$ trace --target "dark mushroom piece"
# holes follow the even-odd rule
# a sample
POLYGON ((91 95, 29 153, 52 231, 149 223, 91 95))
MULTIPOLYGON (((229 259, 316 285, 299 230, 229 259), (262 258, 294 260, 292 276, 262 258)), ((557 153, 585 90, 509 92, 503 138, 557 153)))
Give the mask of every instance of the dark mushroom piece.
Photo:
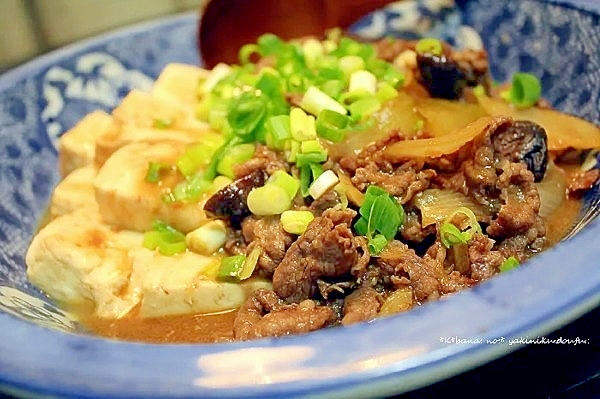
POLYGON ((463 73, 456 62, 448 58, 443 54, 438 56, 429 53, 417 55, 417 63, 419 71, 421 75, 421 82, 426 88, 432 97, 447 99, 452 100, 460 98, 466 83, 463 73))
POLYGON ((495 153, 501 158, 507 159, 513 162, 525 162, 529 170, 533 173, 535 182, 541 181, 545 174, 548 162, 547 135, 545 130, 542 126, 530 121, 519 120, 511 123, 503 124, 491 137, 495 153))
POLYGON ((253 188, 262 186, 266 183, 267 176, 265 172, 261 170, 256 170, 251 173, 233 182, 220 190, 208 199, 204 206, 204 210, 209 216, 217 218, 225 218, 230 219, 232 225, 239 225, 242 219, 251 213, 247 204, 247 198, 249 193, 253 188))
POLYGON ((454 53, 448 54, 443 53, 438 55, 429 53, 417 53, 417 64, 420 75, 419 79, 421 83, 427 90, 432 97, 453 100, 462 98, 465 87, 474 87, 480 84, 487 88, 489 76, 487 70, 487 63, 481 64, 477 59, 477 55, 469 54, 458 55, 454 53))

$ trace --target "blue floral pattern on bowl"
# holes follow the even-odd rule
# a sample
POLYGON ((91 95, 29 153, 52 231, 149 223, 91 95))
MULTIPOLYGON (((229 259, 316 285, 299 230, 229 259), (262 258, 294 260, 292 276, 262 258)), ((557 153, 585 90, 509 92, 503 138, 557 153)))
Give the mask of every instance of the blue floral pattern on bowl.
MULTIPOLYGON (((446 301, 367 325, 278 340, 208 346, 162 346, 119 343, 87 336, 72 316, 57 307, 27 281, 23 256, 42 216, 51 191, 58 180, 56 143, 59 135, 92 109, 111 110, 131 88, 146 88, 168 62, 200 63, 196 51, 197 15, 188 14, 134 27, 62 49, 0 76, 0 272, 0 386, 19 392, 77 397, 83 394, 89 397, 155 397, 161 395, 219 397, 245 394, 249 397, 324 396, 333 393, 349 396, 394 394, 432 381, 435 375, 455 373, 510 351, 473 344, 449 347, 438 341, 439 336, 458 334, 489 338, 547 332, 599 304, 600 273, 588 263, 600 256, 595 245, 588 245, 600 232, 600 226, 594 217, 600 208, 598 186, 587 195, 579 229, 587 225, 580 234, 514 274, 496 279, 446 301), (253 378, 271 378, 271 383, 259 386, 246 378, 247 385, 218 386, 232 377, 232 371, 217 367, 220 361, 231 362, 231 357, 265 361, 265 371, 253 373, 253 378), (568 256, 578 268, 566 272, 549 257, 568 256), (290 366, 265 360, 270 354, 294 355, 290 366), (507 290, 525 298, 519 305, 503 299, 507 290), (566 285, 560 298, 547 291, 566 285), (94 375, 87 385, 76 382, 94 375), (345 350, 343 344, 352 342, 353 351, 345 350), (524 281, 533 281, 534 293, 524 281), (328 357, 316 356, 327 349, 328 357)), ((505 1, 489 0, 416 0, 393 3, 363 18, 351 28, 356 33, 370 39, 391 35, 407 37, 437 36, 461 47, 479 48, 483 43, 490 53, 494 77, 501 82, 517 71, 531 71, 542 78, 544 96, 558 108, 600 124, 600 4, 592 0, 505 1)))

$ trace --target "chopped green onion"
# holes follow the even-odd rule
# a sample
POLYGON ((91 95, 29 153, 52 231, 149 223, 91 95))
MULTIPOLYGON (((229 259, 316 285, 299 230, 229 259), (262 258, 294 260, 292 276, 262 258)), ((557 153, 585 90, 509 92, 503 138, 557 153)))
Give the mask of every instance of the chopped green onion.
POLYGON ((300 144, 300 152, 303 153, 309 153, 314 152, 323 153, 327 154, 327 151, 321 144, 318 140, 305 140, 307 141, 302 141, 300 144))
POLYGON ((287 140, 291 138, 290 117, 289 115, 276 115, 270 117, 267 121, 267 127, 268 131, 266 139, 267 146, 272 149, 283 149, 285 144, 287 140))
POLYGON ((170 169, 171 166, 169 165, 157 162, 149 162, 148 169, 145 177, 145 181, 151 183, 158 183, 160 180, 160 175, 161 171, 165 170, 170 169))
POLYGON ((198 228, 186 234, 185 241, 188 248, 193 251, 205 255, 211 255, 220 249, 225 243, 227 239, 227 233, 225 223, 221 220, 211 220, 198 228))
POLYGON ((212 157, 218 149, 220 147, 224 144, 224 139, 220 136, 206 136, 208 137, 203 137, 202 142, 196 144, 188 148, 183 155, 178 158, 176 165, 179 171, 185 176, 189 176, 198 171, 200 167, 208 165, 212 157))
POLYGON ((249 43, 241 47, 238 53, 238 57, 241 65, 249 64, 251 61, 252 56, 259 53, 259 47, 257 44, 253 43, 249 43))
POLYGON ((519 263, 518 259, 513 256, 510 256, 501 264, 499 268, 501 272, 506 272, 514 269, 520 266, 520 261, 519 263))
POLYGON ((418 41, 415 46, 415 51, 419 54, 430 54, 436 56, 440 56, 443 50, 441 41, 435 38, 423 38, 418 41))
MULTIPOLYGON (((402 206, 397 202, 395 198, 382 188, 372 185, 367 188, 362 205, 359 209, 360 219, 355 223, 354 227, 358 234, 366 236, 369 242, 376 240, 374 244, 369 248, 375 250, 381 250, 382 238, 375 238, 378 234, 382 235, 387 242, 393 239, 397 233, 404 220, 404 211, 402 206)), ((377 252, 371 253, 376 255, 377 252)))
POLYGON ((380 82, 377 89, 376 94, 375 94, 378 100, 382 103, 398 96, 398 92, 392 85, 387 82, 380 82))
POLYGON ((155 118, 153 122, 153 127, 159 129, 166 129, 172 126, 174 122, 173 121, 172 119, 168 118, 155 118))
POLYGON ((234 167, 252 158, 254 155, 256 147, 253 143, 245 143, 233 146, 223 153, 223 154, 217 165, 217 172, 222 175, 232 178, 235 178, 234 167))
POLYGON ((443 244, 448 248, 454 245, 461 244, 465 244, 472 238, 474 234, 483 232, 478 222, 475 214, 468 208, 463 206, 457 209, 445 218, 440 228, 440 238, 443 244), (467 220, 462 223, 463 227, 456 226, 454 223, 454 218, 460 215, 465 216, 467 220))
POLYGON ((217 273, 217 277, 222 280, 229 281, 240 281, 239 276, 244 267, 244 264, 246 259, 246 255, 234 255, 222 258, 221 263, 219 269, 217 273))
POLYGON ((244 92, 234 100, 229 109, 227 120, 235 135, 246 139, 250 138, 259 126, 265 115, 267 108, 266 100, 261 95, 257 95, 253 92, 244 92))
POLYGON ((375 94, 377 87, 377 80, 376 76, 372 73, 366 70, 357 70, 351 74, 349 83, 348 92, 353 93, 358 92, 362 92, 370 94, 375 94))
POLYGON ((163 197, 164 202, 191 202, 199 200, 203 194, 209 191, 212 186, 211 180, 207 178, 205 174, 201 172, 198 172, 191 176, 186 180, 176 185, 169 194, 163 197))
POLYGON ((316 121, 316 129, 317 135, 327 140, 334 142, 341 142, 345 137, 345 130, 349 123, 349 118, 345 115, 326 109, 318 114, 316 121))
POLYGON ((291 135, 295 140, 300 141, 315 139, 317 135, 315 128, 315 116, 306 114, 301 108, 293 108, 290 112, 290 123, 291 135))
POLYGON ((351 115, 355 116, 360 119, 363 119, 368 116, 377 111, 381 108, 381 103, 375 95, 364 97, 354 102, 348 106, 350 111, 351 115))
POLYGON ((449 248, 455 245, 466 244, 470 238, 470 235, 467 233, 462 231, 452 223, 443 223, 440 228, 440 235, 441 241, 446 248, 449 248))
POLYGON ((368 241, 368 245, 369 251, 372 254, 377 254, 381 252, 385 247, 388 243, 388 241, 385 236, 381 234, 376 234, 372 239, 368 241))
POLYGON ((339 59, 339 64, 340 70, 346 75, 344 76, 350 77, 352 74, 354 72, 365 68, 365 62, 363 58, 356 55, 347 55, 349 56, 344 56, 339 59))
POLYGON ((327 170, 318 176, 310 186, 308 191, 311 196, 315 199, 319 198, 338 183, 339 179, 337 175, 331 170, 327 170))
POLYGON ((516 73, 513 75, 511 88, 508 92, 502 93, 502 96, 518 108, 527 108, 535 105, 538 101, 541 95, 541 84, 539 80, 535 75, 528 73, 516 73))
POLYGON ((318 163, 309 163, 300 167, 300 189, 302 197, 307 197, 309 194, 309 190, 311 183, 317 179, 323 172, 322 166, 318 163))
POLYGON ((263 186, 252 189, 248 195, 247 200, 248 207, 253 214, 258 216, 277 215, 281 214, 282 212, 291 208, 292 202, 286 189, 275 184, 266 184, 263 186))
POLYGON ((318 115, 323 109, 328 109, 339 113, 345 115, 347 112, 344 106, 326 94, 315 86, 310 86, 302 98, 300 106, 308 112, 314 115, 318 115))
POLYGON ((300 181, 283 170, 278 170, 273 173, 268 179, 267 184, 273 184, 282 187, 286 192, 292 201, 296 196, 300 187, 300 181))
POLYGON ((291 234, 301 235, 305 232, 307 227, 314 218, 313 212, 307 211, 285 210, 281 215, 280 219, 283 229, 287 232, 291 234))
POLYGON ((158 249, 159 253, 170 256, 179 253, 184 252, 186 249, 185 235, 176 229, 161 221, 158 220, 153 223, 153 229, 144 233, 143 241, 142 245, 146 248, 152 250, 158 249))
POLYGON ((291 163, 295 163, 297 158, 297 155, 300 151, 300 142, 299 142, 295 140, 288 140, 287 142, 289 145, 289 151, 287 157, 287 161, 291 163))
POLYGON ((306 64, 310 68, 315 68, 319 59, 323 57, 324 53, 324 49, 322 43, 315 39, 309 38, 303 42, 302 47, 306 64))
POLYGON ((310 152, 306 153, 298 153, 296 156, 296 166, 301 167, 311 164, 318 163, 322 163, 326 161, 328 157, 327 152, 310 152))
POLYGON ((326 94, 330 97, 334 99, 338 98, 342 93, 346 87, 346 83, 344 81, 336 79, 332 79, 326 81, 321 84, 319 88, 326 94))

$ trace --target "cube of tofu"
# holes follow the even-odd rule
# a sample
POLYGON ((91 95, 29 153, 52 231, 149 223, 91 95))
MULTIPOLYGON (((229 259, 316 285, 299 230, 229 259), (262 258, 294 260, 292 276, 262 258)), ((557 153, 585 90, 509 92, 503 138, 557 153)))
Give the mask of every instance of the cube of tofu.
POLYGON ((100 222, 98 213, 81 210, 58 217, 43 227, 33 239, 26 254, 27 274, 31 282, 41 289, 49 296, 59 302, 71 305, 94 305, 95 312, 99 317, 118 318, 128 313, 141 299, 141 292, 129 283, 133 268, 133 260, 129 255, 129 247, 141 247, 142 235, 138 233, 115 231, 100 222))
POLYGON ((139 127, 152 127, 158 124, 171 129, 184 130, 197 128, 206 129, 207 125, 195 118, 194 109, 192 106, 186 107, 177 102, 154 96, 152 94, 138 90, 132 90, 113 111, 112 114, 116 121, 123 124, 132 124, 139 127))
POLYGON ((142 141, 154 142, 168 140, 174 140, 186 143, 199 141, 207 135, 219 135, 212 131, 206 123, 198 121, 195 117, 193 107, 184 107, 179 103, 155 97, 147 93, 137 90, 133 90, 127 95, 119 106, 113 110, 114 123, 96 140, 95 164, 99 168, 113 152, 128 143, 142 141))
POLYGON ((150 230, 154 221, 159 219, 184 232, 188 232, 198 227, 204 223, 206 218, 202 202, 178 203, 166 203, 162 198, 164 188, 161 184, 145 182, 149 162, 158 162, 168 164, 173 164, 185 149, 184 144, 177 142, 165 142, 155 143, 137 142, 126 145, 115 152, 104 164, 100 169, 94 181, 95 196, 104 222, 119 228, 140 231, 150 230))
POLYGON ((197 103, 198 101, 196 90, 200 80, 208 77, 208 71, 202 68, 192 65, 177 63, 170 63, 161 72, 153 86, 151 93, 154 97, 189 105, 197 103))
POLYGON ((166 256, 142 247, 143 234, 124 230, 115 230, 103 223, 96 212, 76 211, 54 219, 39 231, 32 241, 26 255, 27 274, 31 282, 41 289, 50 297, 68 306, 92 306, 97 317, 114 319, 123 317, 135 308, 140 317, 156 317, 168 315, 198 313, 212 313, 239 308, 255 288, 273 288, 269 281, 253 277, 239 284, 215 280, 212 270, 219 261, 218 257, 200 255, 192 252, 186 252, 172 256, 166 256))
POLYGON ((49 210, 49 217, 54 218, 77 210, 84 209, 97 210, 97 206, 93 184, 94 179, 96 175, 96 170, 91 164, 74 170, 67 175, 64 179, 57 184, 52 194, 49 210))
POLYGON ((236 283, 217 281, 207 275, 206 270, 214 266, 220 259, 209 256, 204 256, 191 252, 182 253, 172 256, 163 256, 156 252, 144 251, 135 254, 135 273, 142 277, 142 291, 143 295, 140 308, 140 317, 156 317, 168 315, 198 313, 212 313, 235 309, 241 306, 246 299, 256 288, 272 288, 271 282, 263 279, 253 278, 240 283, 236 283))
POLYGON ((112 123, 113 119, 110 115, 102 111, 95 111, 88 114, 73 127, 62 135, 59 140, 59 171, 62 177, 67 175, 72 171, 76 169, 93 163, 95 156, 95 148, 97 139, 107 132, 112 123))

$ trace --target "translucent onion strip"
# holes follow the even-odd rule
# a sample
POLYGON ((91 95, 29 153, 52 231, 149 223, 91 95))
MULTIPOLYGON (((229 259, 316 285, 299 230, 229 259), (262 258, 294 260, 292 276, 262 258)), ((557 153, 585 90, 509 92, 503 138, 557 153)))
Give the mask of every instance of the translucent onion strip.
POLYGON ((479 221, 489 222, 491 216, 489 211, 482 205, 461 193, 449 190, 435 189, 428 189, 414 196, 413 203, 421 212, 422 222, 423 227, 442 221, 449 215, 457 209, 461 207, 469 208, 475 215, 479 221))
POLYGON ((539 215, 544 218, 549 216, 559 208, 561 207, 564 202, 566 197, 567 181, 565 172, 560 167, 556 166, 553 162, 549 162, 547 168, 543 181, 536 183, 540 199, 540 204, 539 215))

